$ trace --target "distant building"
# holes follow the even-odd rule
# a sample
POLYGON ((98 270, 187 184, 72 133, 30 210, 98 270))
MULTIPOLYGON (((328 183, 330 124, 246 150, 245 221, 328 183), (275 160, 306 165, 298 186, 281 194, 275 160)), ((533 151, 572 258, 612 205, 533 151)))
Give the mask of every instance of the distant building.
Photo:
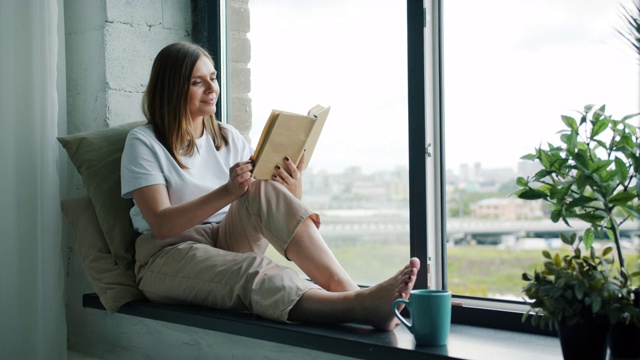
POLYGON ((544 217, 541 201, 527 201, 515 198, 487 198, 479 201, 471 205, 472 216, 475 218, 484 219, 511 220, 517 220, 536 219, 544 217))

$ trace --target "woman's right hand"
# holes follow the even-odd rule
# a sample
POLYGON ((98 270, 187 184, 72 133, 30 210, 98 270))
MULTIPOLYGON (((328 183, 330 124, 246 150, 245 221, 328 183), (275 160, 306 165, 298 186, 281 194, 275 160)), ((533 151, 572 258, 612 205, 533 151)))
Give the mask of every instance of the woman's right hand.
POLYGON ((252 161, 252 160, 239 162, 231 167, 229 171, 229 179, 226 185, 228 190, 237 198, 243 195, 247 190, 249 186, 254 180, 252 173, 253 168, 252 161))

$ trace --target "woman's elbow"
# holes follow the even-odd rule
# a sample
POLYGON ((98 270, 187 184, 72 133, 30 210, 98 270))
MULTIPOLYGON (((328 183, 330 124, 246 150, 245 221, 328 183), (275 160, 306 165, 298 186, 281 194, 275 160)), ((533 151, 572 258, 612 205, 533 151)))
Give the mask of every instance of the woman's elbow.
POLYGON ((165 224, 156 224, 155 226, 151 224, 151 230, 154 235, 154 237, 160 240, 165 240, 177 234, 178 233, 174 231, 165 224))

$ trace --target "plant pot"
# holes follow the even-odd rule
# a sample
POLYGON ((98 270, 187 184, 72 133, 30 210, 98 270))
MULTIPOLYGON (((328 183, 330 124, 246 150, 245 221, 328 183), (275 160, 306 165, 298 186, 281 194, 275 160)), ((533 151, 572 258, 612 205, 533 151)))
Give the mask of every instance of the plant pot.
POLYGON ((617 323, 611 326, 609 334, 609 346, 610 354, 612 359, 640 359, 640 328, 634 324, 629 324, 617 323))
POLYGON ((608 334, 610 326, 606 319, 595 319, 590 317, 569 327, 566 323, 558 323, 558 332, 564 360, 570 360, 577 359, 581 360, 588 359, 606 359, 607 353, 607 344, 608 334))

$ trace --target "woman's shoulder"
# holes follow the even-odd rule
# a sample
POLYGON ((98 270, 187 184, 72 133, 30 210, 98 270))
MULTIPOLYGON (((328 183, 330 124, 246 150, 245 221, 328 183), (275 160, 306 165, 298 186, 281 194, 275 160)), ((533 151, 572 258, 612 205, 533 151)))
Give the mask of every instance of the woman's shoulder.
POLYGON ((152 125, 147 124, 131 129, 127 135, 126 139, 126 143, 125 147, 156 147, 159 143, 156 138, 152 125))
POLYGON ((223 132, 227 138, 229 144, 234 151, 244 154, 251 151, 247 138, 238 130, 232 125, 224 123, 220 123, 223 132))
POLYGON ((232 125, 230 124, 219 122, 219 124, 222 130, 225 134, 234 138, 243 138, 242 134, 232 125))
POLYGON ((151 125, 147 123, 140 126, 136 127, 129 131, 128 137, 129 136, 150 136, 150 135, 155 137, 153 130, 152 125, 151 125))
POLYGON ((219 122, 217 123, 220 125, 221 129, 231 132, 234 132, 239 134, 239 131, 232 125, 227 123, 219 122))
POLYGON ((147 124, 133 128, 127 135, 127 141, 142 140, 147 141, 156 139, 153 129, 152 125, 147 124))

